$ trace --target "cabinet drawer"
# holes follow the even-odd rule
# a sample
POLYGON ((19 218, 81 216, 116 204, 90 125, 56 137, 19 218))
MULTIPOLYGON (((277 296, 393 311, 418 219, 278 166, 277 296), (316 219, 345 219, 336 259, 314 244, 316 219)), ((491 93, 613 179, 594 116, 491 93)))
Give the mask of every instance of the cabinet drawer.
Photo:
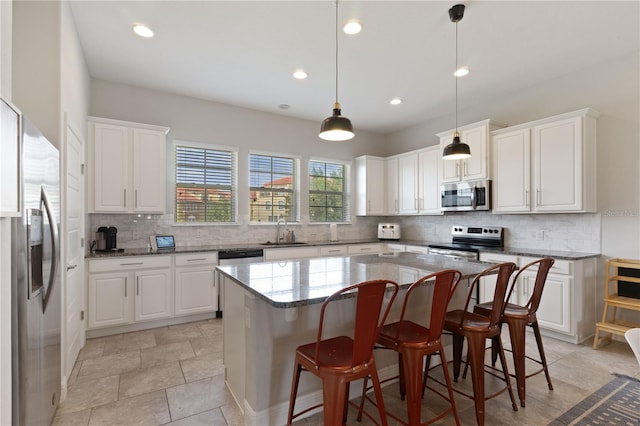
POLYGON ((428 247, 424 246, 415 246, 407 245, 405 249, 406 249, 406 252, 417 254, 428 254, 428 247))
POLYGON ((480 253, 479 260, 486 262, 497 263, 512 262, 518 264, 518 256, 510 255, 495 253, 491 253, 480 253))
POLYGON ((347 246, 329 246, 325 247, 320 247, 320 255, 327 256, 339 255, 343 255, 347 253, 347 246))
MULTIPOLYGON (((555 260, 554 264, 549 271, 549 273, 561 274, 566 275, 572 275, 572 266, 573 262, 565 260, 555 260)), ((521 260, 521 267, 531 262, 539 259, 540 258, 528 257, 523 257, 521 260)), ((533 271, 537 271, 537 267, 532 267, 531 270, 533 271)))
POLYGON ((89 260, 89 273, 105 272, 129 270, 135 270, 148 268, 171 267, 171 259, 169 255, 149 255, 151 256, 135 257, 120 256, 116 258, 109 259, 89 260))
POLYGON ((358 245, 352 245, 348 246, 348 254, 361 254, 374 253, 378 253, 382 252, 382 244, 362 244, 358 245))
POLYGON ((206 264, 211 264, 215 265, 218 263, 217 252, 198 252, 200 253, 195 253, 175 255, 175 266, 190 266, 206 264))

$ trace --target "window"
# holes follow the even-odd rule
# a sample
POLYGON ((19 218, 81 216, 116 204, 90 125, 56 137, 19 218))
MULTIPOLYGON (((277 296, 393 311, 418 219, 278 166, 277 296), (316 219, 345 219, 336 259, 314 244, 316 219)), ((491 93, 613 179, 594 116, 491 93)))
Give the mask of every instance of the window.
POLYGON ((347 184, 348 180, 348 166, 344 164, 319 161, 309 161, 309 210, 310 222, 344 222, 349 220, 349 193, 347 184))
POLYGON ((209 223, 232 222, 236 220, 235 204, 236 190, 236 152, 227 150, 211 149, 195 146, 175 144, 175 172, 176 194, 175 201, 175 222, 180 223, 209 223))
POLYGON ((250 154, 249 158, 250 202, 250 222, 277 222, 278 220, 297 221, 298 216, 297 205, 297 193, 296 182, 297 160, 293 158, 282 157, 266 155, 250 154))

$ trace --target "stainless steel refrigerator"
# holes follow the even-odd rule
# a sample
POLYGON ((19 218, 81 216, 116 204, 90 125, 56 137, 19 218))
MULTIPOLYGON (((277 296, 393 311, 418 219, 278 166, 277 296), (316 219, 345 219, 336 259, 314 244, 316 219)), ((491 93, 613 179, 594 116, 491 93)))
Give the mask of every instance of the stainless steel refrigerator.
MULTIPOLYGON (((17 425, 51 425, 60 397, 61 387, 61 360, 60 331, 61 327, 60 272, 60 241, 59 234, 60 212, 60 197, 59 152, 26 117, 17 115, 22 137, 20 145, 20 192, 22 205, 21 216, 12 218, 12 274, 12 424, 17 425)), ((8 104, 0 102, 3 112, 2 126, 14 126, 8 104)))

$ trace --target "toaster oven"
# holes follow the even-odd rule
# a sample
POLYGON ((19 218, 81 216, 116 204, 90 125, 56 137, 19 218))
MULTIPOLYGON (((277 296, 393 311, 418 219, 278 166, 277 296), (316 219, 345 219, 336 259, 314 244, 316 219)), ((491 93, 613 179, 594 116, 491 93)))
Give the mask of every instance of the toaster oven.
POLYGON ((383 240, 399 240, 401 235, 400 230, 400 225, 396 223, 378 223, 378 239, 383 240))

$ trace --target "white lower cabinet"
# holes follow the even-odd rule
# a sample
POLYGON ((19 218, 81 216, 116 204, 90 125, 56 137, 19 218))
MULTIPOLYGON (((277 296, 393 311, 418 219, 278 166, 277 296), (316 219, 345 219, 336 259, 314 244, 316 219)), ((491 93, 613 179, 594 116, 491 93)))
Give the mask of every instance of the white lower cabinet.
MULTIPOLYGON (((548 274, 540 303, 536 315, 542 333, 549 336, 573 343, 580 343, 594 335, 595 329, 595 289, 596 285, 595 266, 595 258, 570 261, 566 260, 556 260, 548 274)), ((533 268, 521 274, 516 294, 512 295, 511 301, 521 305, 526 304, 534 287, 537 269, 533 268)), ((480 253, 480 261, 503 262, 512 261, 521 268, 538 258, 490 253, 480 253)), ((495 285, 495 277, 487 277, 482 279, 480 287, 480 303, 491 301, 495 285)))
MULTIPOLYGON (((482 277, 478 285, 479 303, 483 303, 492 301, 496 285, 497 275, 489 275, 491 276, 482 277)), ((480 261, 495 263, 514 262, 517 266, 519 260, 518 256, 492 253, 480 253, 480 261)), ((516 299, 511 299, 516 303, 520 302, 516 295, 516 299)))
POLYGON ((175 315, 177 316, 216 311, 218 307, 216 282, 214 278, 215 274, 215 268, 217 264, 217 257, 216 253, 197 253, 199 254, 180 255, 176 255, 175 284, 175 315))
POLYGON ((171 298, 172 283, 171 274, 171 256, 156 256, 132 257, 124 257, 90 260, 88 268, 89 278, 88 305, 88 329, 128 324, 134 321, 143 321, 170 317, 172 313, 171 298))
POLYGON ((216 312, 218 305, 218 297, 214 273, 217 262, 217 252, 168 255, 154 255, 134 257, 127 256, 88 260, 88 330, 129 325, 133 327, 137 322, 164 320, 183 316, 216 312))
POLYGON ((121 272, 117 273, 107 273, 92 275, 89 276, 89 287, 88 296, 89 300, 88 309, 88 328, 112 326, 126 324, 130 322, 129 283, 129 278, 130 274, 126 272, 121 272))
POLYGON ((172 317, 171 276, 171 272, 169 268, 164 269, 136 272, 135 275, 135 294, 134 321, 140 321, 151 320, 172 317))

